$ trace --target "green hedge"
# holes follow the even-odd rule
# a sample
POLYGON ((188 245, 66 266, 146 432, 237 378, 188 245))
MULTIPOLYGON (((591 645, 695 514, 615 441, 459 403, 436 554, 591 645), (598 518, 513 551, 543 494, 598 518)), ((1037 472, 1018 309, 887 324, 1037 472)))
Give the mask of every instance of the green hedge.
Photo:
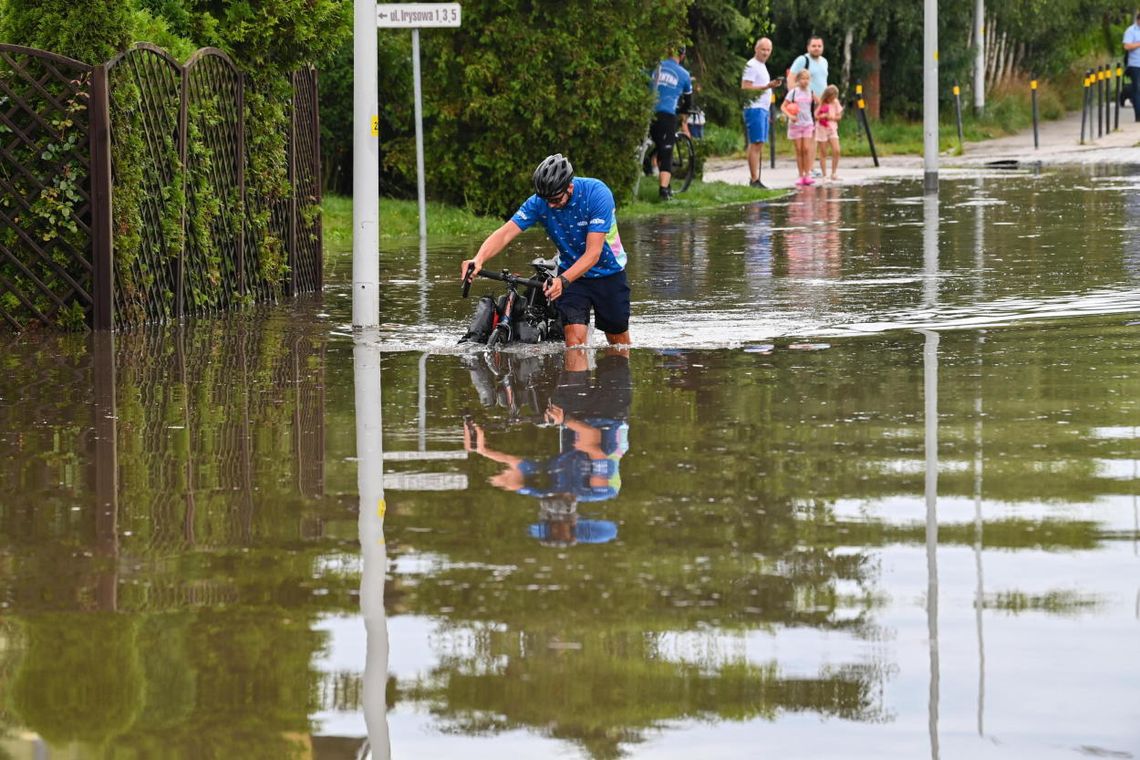
MULTIPOLYGON (((570 158, 579 174, 601 178, 619 195, 627 194, 635 175, 635 151, 646 133, 652 105, 648 76, 650 71, 671 46, 683 39, 689 0, 618 0, 603 4, 574 0, 542 4, 519 0, 476 0, 464 3, 462 28, 422 32, 425 123, 425 156, 429 192, 432 198, 467 206, 476 212, 507 216, 530 191, 530 175, 541 158, 560 151, 570 158)), ((414 151, 409 136, 397 135, 389 143, 388 169, 414 178, 414 151)))

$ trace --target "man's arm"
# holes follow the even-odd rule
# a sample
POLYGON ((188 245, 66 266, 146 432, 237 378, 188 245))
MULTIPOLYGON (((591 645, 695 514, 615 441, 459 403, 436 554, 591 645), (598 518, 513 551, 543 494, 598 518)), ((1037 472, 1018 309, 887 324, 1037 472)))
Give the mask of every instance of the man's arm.
POLYGON ((474 264, 475 268, 472 277, 478 274, 484 263, 498 254, 516 237, 523 231, 513 220, 509 220, 485 239, 473 259, 464 260, 461 265, 461 280, 466 278, 468 266, 474 264))

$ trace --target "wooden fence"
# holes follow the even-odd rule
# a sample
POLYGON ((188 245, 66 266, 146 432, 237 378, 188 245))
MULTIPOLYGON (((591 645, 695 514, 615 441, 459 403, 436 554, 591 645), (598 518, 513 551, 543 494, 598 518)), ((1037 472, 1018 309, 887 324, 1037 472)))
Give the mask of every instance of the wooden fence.
POLYGON ((321 201, 317 78, 314 70, 293 73, 284 148, 290 192, 279 198, 250 192, 246 180, 250 165, 245 77, 222 50, 200 49, 183 66, 157 46, 142 43, 96 67, 45 51, 0 44, 0 321, 16 331, 35 324, 111 329, 216 313, 249 303, 271 301, 278 297, 321 289, 322 245, 319 214, 311 212, 321 201), (280 242, 284 266, 266 268, 255 253, 269 243, 280 242), (114 207, 115 191, 129 189, 139 201, 130 209, 114 207), (137 151, 130 162, 116 161, 115 156, 131 155, 129 147, 137 151))

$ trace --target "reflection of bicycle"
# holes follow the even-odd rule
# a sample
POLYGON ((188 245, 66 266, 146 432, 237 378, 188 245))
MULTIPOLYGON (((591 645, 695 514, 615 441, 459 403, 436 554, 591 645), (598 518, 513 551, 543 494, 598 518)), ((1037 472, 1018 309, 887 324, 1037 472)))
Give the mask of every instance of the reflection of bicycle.
MULTIPOLYGON (((675 135, 671 186, 674 188, 674 192, 684 192, 689 188, 696 174, 696 159, 694 143, 691 137, 679 129, 675 135)), ((638 164, 641 169, 633 184, 633 196, 637 197, 642 176, 652 176, 657 148, 648 133, 638 149, 638 164)))

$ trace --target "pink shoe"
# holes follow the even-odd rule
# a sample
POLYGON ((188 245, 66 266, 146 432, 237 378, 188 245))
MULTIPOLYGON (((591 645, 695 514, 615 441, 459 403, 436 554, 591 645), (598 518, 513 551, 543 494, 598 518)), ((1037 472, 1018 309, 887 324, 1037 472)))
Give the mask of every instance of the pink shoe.
POLYGON ((809 186, 814 184, 814 180, 811 177, 805 176, 802 183, 805 186, 809 186))

